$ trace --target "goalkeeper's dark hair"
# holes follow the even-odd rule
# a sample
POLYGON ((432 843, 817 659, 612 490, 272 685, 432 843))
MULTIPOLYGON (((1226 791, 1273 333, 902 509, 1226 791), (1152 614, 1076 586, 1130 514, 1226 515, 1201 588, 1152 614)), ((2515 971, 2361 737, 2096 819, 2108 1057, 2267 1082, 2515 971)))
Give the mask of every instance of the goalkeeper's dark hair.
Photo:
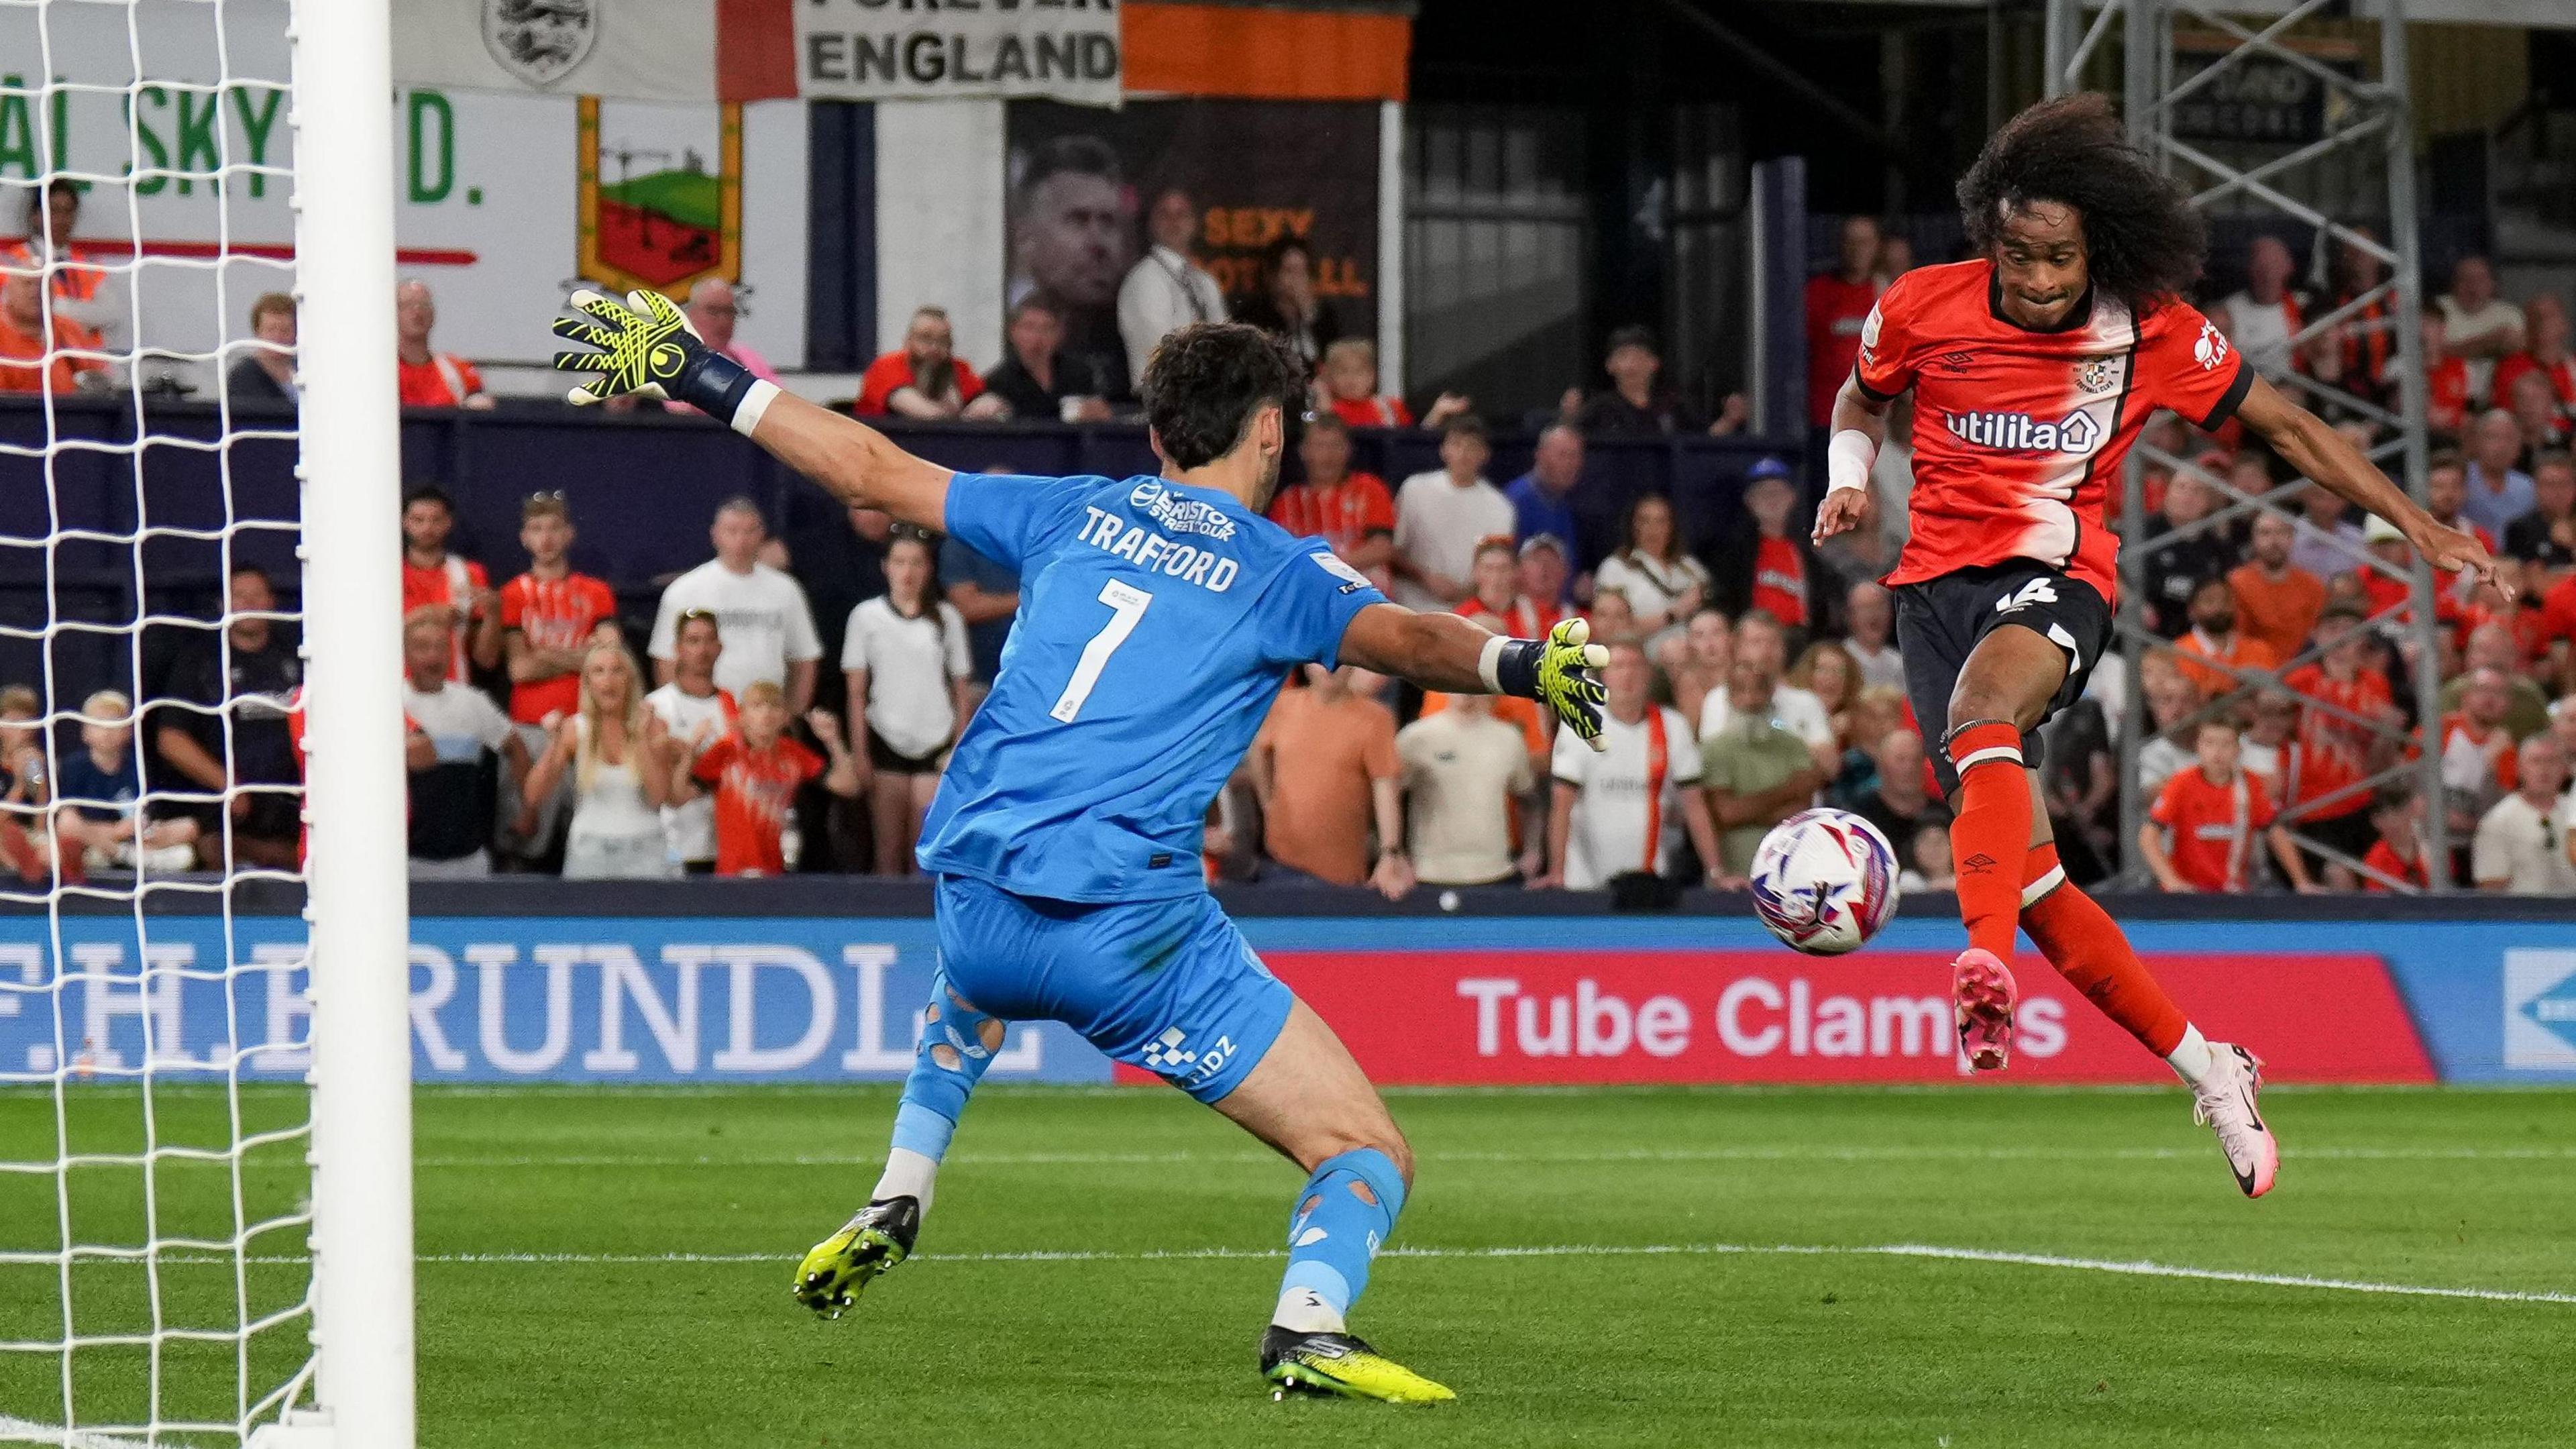
POLYGON ((1239 323, 1191 323, 1166 336, 1154 349, 1139 387, 1147 418, 1164 455, 1181 470, 1197 468, 1227 454, 1242 440, 1263 406, 1302 410, 1305 369, 1282 338, 1239 323))
POLYGON ((2200 278, 2207 249, 2206 223, 2175 182, 2157 170, 2147 154, 2131 144, 2108 101, 2098 94, 2078 93, 2035 104, 2006 123, 1989 141, 1955 188, 1969 242, 1978 255, 1992 255, 2006 214, 2037 201, 2057 202, 2079 212, 2093 287, 2140 312, 2180 294, 2200 278))

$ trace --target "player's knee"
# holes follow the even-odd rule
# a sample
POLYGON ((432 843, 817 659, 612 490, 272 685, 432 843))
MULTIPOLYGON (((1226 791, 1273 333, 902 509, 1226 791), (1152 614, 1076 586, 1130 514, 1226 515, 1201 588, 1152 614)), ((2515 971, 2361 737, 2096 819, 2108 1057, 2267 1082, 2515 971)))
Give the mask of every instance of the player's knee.
POLYGON ((1318 1162, 1352 1151, 1374 1151, 1393 1163, 1408 1192, 1414 1179, 1414 1159, 1409 1144, 1401 1133, 1390 1121, 1366 1130, 1347 1134, 1337 1134, 1335 1143, 1319 1154, 1318 1162))

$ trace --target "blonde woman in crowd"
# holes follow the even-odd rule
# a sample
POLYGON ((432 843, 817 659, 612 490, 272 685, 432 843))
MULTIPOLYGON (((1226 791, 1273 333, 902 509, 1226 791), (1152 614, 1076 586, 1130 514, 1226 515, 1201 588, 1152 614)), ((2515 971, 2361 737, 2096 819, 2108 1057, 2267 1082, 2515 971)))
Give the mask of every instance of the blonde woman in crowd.
MULTIPOLYGON (((530 776, 523 799, 545 800, 569 769, 576 784, 563 871, 564 878, 655 879, 674 875, 660 809, 669 798, 669 734, 658 713, 646 707, 640 669, 621 641, 596 635, 583 656, 577 713, 555 720, 551 745, 530 776)), ((533 810, 522 810, 521 826, 532 824, 533 810)))

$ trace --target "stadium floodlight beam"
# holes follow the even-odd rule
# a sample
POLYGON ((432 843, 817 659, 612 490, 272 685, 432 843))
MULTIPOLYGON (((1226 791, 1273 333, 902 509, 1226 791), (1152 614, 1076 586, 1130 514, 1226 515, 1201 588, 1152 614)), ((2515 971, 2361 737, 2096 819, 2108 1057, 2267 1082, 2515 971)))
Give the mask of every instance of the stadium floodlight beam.
POLYGON ((296 0, 292 7, 297 281, 300 311, 300 475, 308 694, 309 947, 312 970, 312 1127, 315 1403, 253 1441, 281 1449, 410 1449, 416 1438, 408 936, 399 585, 383 535, 400 508, 395 323, 390 0, 296 0))
MULTIPOLYGON (((2422 280, 2405 0, 2274 0, 2261 4, 2205 4, 2184 0, 2048 0, 2044 30, 2045 93, 2052 97, 2082 88, 2097 52, 2119 24, 2124 114, 2132 137, 2170 171, 2176 162, 2207 179, 2190 198, 2203 208, 2243 194, 2317 230, 2326 239, 2372 256, 2388 269, 2388 278, 2349 302, 2305 321, 2289 341, 2293 353, 2320 334, 2342 326, 2389 334, 2399 385, 2395 411, 2297 373, 2275 382, 2307 400, 2337 402, 2392 431, 2370 454, 2421 503, 2426 495, 2428 394, 2421 348, 2422 280), (2323 86, 2330 99, 2318 139, 2250 167, 2238 167, 2176 135, 2177 104, 2257 58, 2290 66, 2323 86), (2390 233, 2385 243, 2287 194, 2275 181, 2329 157, 2375 153, 2383 160, 2390 233), (2299 24, 2317 17, 2375 20, 2380 42, 2377 81, 2344 75, 2283 41, 2299 24), (2174 83, 2174 19, 2184 15, 2233 43, 2181 84, 2174 83), (2233 18, 2242 13, 2263 16, 2258 30, 2233 18)), ((2256 497, 2142 440, 2128 459, 2117 629, 2128 665, 2130 718, 2121 725, 2121 844, 2129 856, 2150 804, 2138 784, 2137 754, 2151 725, 2139 672, 2147 651, 2164 643, 2142 625, 2140 601, 2146 581, 2144 470, 2149 464, 2201 478, 2229 501, 2204 527, 2257 511, 2283 512, 2280 487, 2256 497)), ((2420 727, 2438 737, 2440 684, 2434 574, 2420 559, 2411 564, 2409 616, 2399 625, 2414 660, 2414 701, 2420 727)), ((2447 862, 2451 845, 2438 748, 2427 748, 2414 761, 2371 773, 2364 784, 2407 776, 2427 803, 2425 847, 2431 862, 2447 862)), ((2306 653, 2272 671, 2230 671, 2237 683, 2201 714, 2245 698, 2312 656, 2306 653)), ((2302 846, 2350 866, 2359 865, 2301 833, 2296 803, 2282 817, 2302 846)), ((2372 732, 2404 753, 2410 732, 2380 724, 2372 732)), ((2445 869, 2428 872, 2435 893, 2450 889, 2445 869)), ((2339 804, 2350 789, 2309 805, 2339 804)), ((2134 860, 2128 878, 2142 883, 2134 860)))

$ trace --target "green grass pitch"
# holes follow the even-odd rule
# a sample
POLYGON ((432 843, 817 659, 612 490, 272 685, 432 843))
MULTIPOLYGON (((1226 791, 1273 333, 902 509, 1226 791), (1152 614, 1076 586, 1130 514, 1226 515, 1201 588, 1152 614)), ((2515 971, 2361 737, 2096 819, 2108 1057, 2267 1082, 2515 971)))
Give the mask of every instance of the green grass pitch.
MULTIPOLYGON (((2242 1201, 2180 1091, 1579 1090, 1393 1093, 1421 1160, 1417 1192, 1354 1324, 1387 1351, 1458 1389, 1460 1403, 1415 1411, 1337 1402, 1270 1403, 1251 1368, 1297 1173, 1173 1092, 991 1087, 974 1104, 916 1259, 877 1284, 853 1318, 823 1324, 790 1303, 789 1267, 866 1193, 895 1103, 891 1089, 422 1091, 416 1121, 421 1436, 426 1446, 1165 1445, 1985 1445, 2570 1443, 2566 1372, 2576 1360, 2576 1094, 2544 1091, 2275 1091, 2265 1103, 2288 1150, 2275 1195, 2242 1201), (2334 1279, 2348 1286, 2111 1271, 2140 1261, 2260 1279, 2334 1279), (2505 1290, 2523 1299, 2366 1292, 2358 1284, 2505 1290), (1902 1244, 2070 1262, 1859 1252, 1902 1244)), ((141 1241, 141 1172, 95 1166, 58 1198, 52 1177, 0 1174, 0 1251, 52 1248, 64 1210, 86 1242, 141 1241)), ((159 1270, 166 1322, 274 1307, 298 1290, 300 1265, 260 1264, 244 1279, 177 1254, 159 1270)), ((150 1371, 142 1348, 83 1349, 73 1388, 84 1421, 140 1417, 150 1371)), ((74 1271, 74 1316, 83 1334, 150 1326, 142 1265, 97 1263, 74 1271)), ((179 1161, 154 1174, 164 1237, 229 1220, 228 1175, 179 1161)), ((0 1263, 0 1341, 59 1335, 63 1308, 55 1269, 0 1263)), ((53 1354, 0 1353, 0 1421, 61 1422, 61 1365, 53 1354)), ((163 1359, 164 1414, 232 1401, 234 1357, 176 1344, 163 1359)), ((133 1091, 79 1092, 69 1124, 75 1151, 132 1150, 142 1103, 133 1091)), ((0 1096, 0 1159, 51 1158, 56 1125, 48 1096, 0 1096)), ((292 1209, 303 1180, 292 1143, 260 1152, 243 1176, 246 1210, 292 1209)), ((222 1139, 220 1096, 163 1091, 154 1106, 164 1140, 222 1139)), ((293 1325, 253 1358, 253 1380, 301 1350, 293 1325)), ((251 1128, 294 1104, 255 1090, 244 1109, 251 1128)), ((262 1244, 278 1257, 302 1251, 291 1230, 262 1244)))

